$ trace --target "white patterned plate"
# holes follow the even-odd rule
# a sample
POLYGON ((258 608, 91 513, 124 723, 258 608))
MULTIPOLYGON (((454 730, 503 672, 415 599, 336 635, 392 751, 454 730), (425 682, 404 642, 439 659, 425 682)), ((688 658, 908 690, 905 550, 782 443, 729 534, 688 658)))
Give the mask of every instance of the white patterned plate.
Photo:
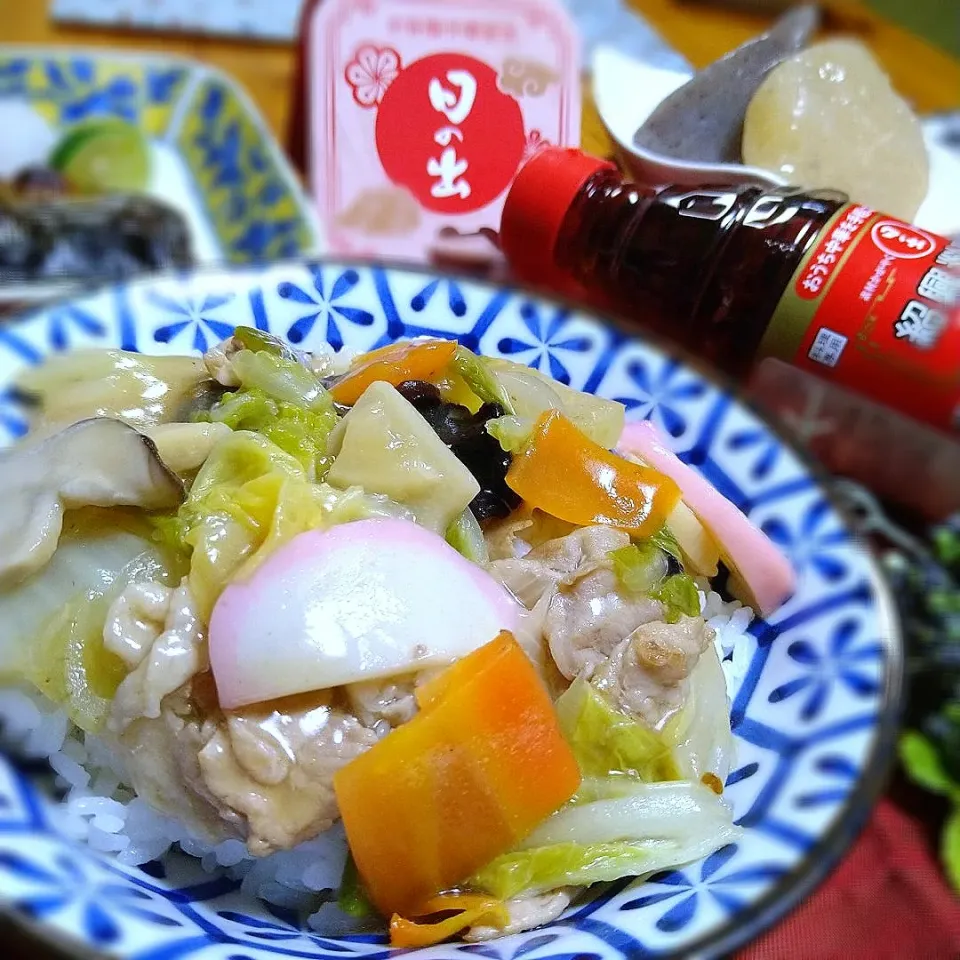
MULTIPOLYGON (((893 748, 902 653, 888 595, 868 554, 856 543, 815 475, 755 414, 703 373, 648 343, 576 310, 523 292, 421 272, 326 261, 140 281, 46 309, 19 323, 0 327, 0 444, 9 443, 24 430, 24 415, 9 387, 17 370, 58 351, 84 346, 117 347, 169 354, 201 351, 240 324, 258 326, 308 350, 323 342, 363 350, 418 333, 457 338, 472 349, 530 364, 573 386, 619 399, 633 418, 650 418, 665 430, 678 454, 739 505, 785 549, 799 572, 799 591, 779 612, 750 627, 752 661, 731 708, 739 756, 726 787, 744 838, 684 869, 601 887, 546 928, 480 945, 448 944, 423 950, 417 960, 478 956, 499 960, 607 960, 720 955, 748 941, 808 893, 838 859, 865 818, 883 783, 893 748)), ((139 869, 125 867, 55 834, 33 772, 0 758, 0 896, 16 916, 29 918, 38 932, 68 934, 89 946, 131 960, 231 960, 380 958, 389 953, 381 936, 319 937, 290 913, 239 897, 236 881, 202 873, 196 863, 174 858, 139 869)))

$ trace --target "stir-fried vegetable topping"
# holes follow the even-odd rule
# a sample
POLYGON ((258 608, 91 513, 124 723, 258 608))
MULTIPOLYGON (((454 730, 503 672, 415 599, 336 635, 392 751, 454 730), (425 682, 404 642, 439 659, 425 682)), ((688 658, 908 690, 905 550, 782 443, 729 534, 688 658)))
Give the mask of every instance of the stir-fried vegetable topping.
POLYGON ((620 528, 639 536, 648 536, 661 528, 667 515, 679 499, 679 490, 673 481, 651 469, 629 462, 607 451, 584 435, 569 419, 554 410, 540 417, 532 437, 521 453, 514 458, 506 478, 507 485, 529 504, 560 519, 580 525, 604 524, 620 528))
POLYGON ((739 835, 730 814, 720 798, 705 786, 683 781, 639 785, 627 797, 568 807, 547 821, 528 841, 534 845, 498 856, 470 878, 470 886, 502 900, 570 885, 579 886, 649 873, 699 858, 739 835))
POLYGON ((264 350, 243 350, 232 356, 232 368, 241 385, 236 391, 228 394, 204 416, 215 422, 223 423, 236 430, 253 431, 268 439, 300 462, 309 480, 316 481, 323 478, 333 459, 327 455, 328 438, 337 420, 331 395, 324 390, 318 378, 294 358, 264 350))
POLYGON ((583 776, 589 778, 623 777, 653 782, 677 779, 679 774, 672 757, 669 743, 644 724, 614 708, 600 692, 583 679, 578 679, 557 699, 556 708, 563 733, 573 750, 583 776))
POLYGON ((500 407, 485 403, 472 412, 468 407, 444 401, 439 390, 431 384, 420 382, 408 382, 398 389, 416 408, 435 432, 478 482, 480 489, 469 506, 479 521, 506 516, 520 503, 520 499, 506 484, 504 479, 512 459, 484 429, 501 411, 500 407))
POLYGON ((409 380, 429 380, 441 373, 453 360, 457 347, 455 341, 437 340, 425 340, 396 343, 361 356, 345 376, 332 387, 332 395, 338 403, 349 405, 356 403, 367 388, 374 382, 383 381, 394 386, 409 380))
POLYGON ((383 914, 423 915, 430 898, 457 885, 479 868, 513 846, 576 792, 580 777, 575 758, 561 734, 549 695, 530 661, 510 634, 504 633, 418 690, 421 712, 334 775, 334 784, 350 847, 371 897, 383 914))
POLYGON ((409 948, 429 946, 447 939, 475 924, 483 923, 495 927, 502 927, 508 922, 508 914, 501 900, 487 895, 455 892, 436 896, 427 901, 420 912, 424 918, 443 915, 441 919, 416 921, 394 914, 390 923, 390 943, 392 947, 409 948))
POLYGON ((656 592, 656 597, 664 606, 664 618, 667 623, 675 623, 683 616, 694 617, 700 613, 700 600, 695 582, 689 576, 682 574, 677 574, 666 579, 656 592))
POLYGON ((728 503, 667 451, 650 426, 623 427, 623 405, 572 389, 520 364, 480 357, 452 341, 422 338, 360 355, 343 374, 342 357, 301 354, 264 331, 240 328, 198 362, 148 360, 116 351, 26 377, 49 421, 79 411, 111 414, 104 429, 122 432, 174 492, 155 499, 116 494, 94 513, 84 499, 55 488, 57 519, 66 511, 61 545, 53 557, 28 544, 33 560, 17 595, 0 589, 0 614, 10 616, 12 641, 0 640, 0 674, 35 685, 87 732, 107 727, 117 741, 140 729, 162 759, 141 795, 164 809, 185 793, 190 817, 245 837, 252 853, 291 848, 342 818, 350 848, 337 903, 350 916, 389 916, 392 946, 416 949, 471 929, 470 938, 555 917, 576 886, 664 869, 704 855, 738 835, 721 793, 733 757, 726 683, 695 577, 713 576, 720 556, 733 557, 765 605, 786 594, 782 562, 766 577, 769 550, 728 503), (125 696, 139 668, 113 640, 126 633, 127 614, 176 645, 179 618, 189 621, 190 656, 160 682, 164 657, 144 661, 159 681, 139 699, 125 696), (180 782, 176 771, 190 768, 201 782, 180 782), (123 512, 118 502, 167 513, 123 512), (25 607, 47 597, 43 617, 25 607), (100 372, 102 385, 82 381, 89 370, 100 372), (679 499, 691 488, 697 513, 679 499), (77 535, 90 545, 86 569, 77 535))

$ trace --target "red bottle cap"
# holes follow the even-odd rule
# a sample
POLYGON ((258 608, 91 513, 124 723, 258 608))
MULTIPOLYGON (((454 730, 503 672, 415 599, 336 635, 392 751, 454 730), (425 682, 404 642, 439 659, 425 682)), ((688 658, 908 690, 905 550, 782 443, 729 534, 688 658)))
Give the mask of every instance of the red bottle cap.
POLYGON ((550 282, 556 275, 553 253, 564 219, 575 198, 592 175, 602 169, 615 169, 614 164, 588 155, 577 149, 550 147, 538 151, 519 170, 507 195, 501 218, 500 246, 513 271, 519 278, 538 283, 550 282))

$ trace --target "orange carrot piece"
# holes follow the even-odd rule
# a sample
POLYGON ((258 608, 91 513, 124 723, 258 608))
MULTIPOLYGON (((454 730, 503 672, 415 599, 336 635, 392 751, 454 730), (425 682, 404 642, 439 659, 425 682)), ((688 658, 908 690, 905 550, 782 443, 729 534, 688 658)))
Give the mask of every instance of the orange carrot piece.
POLYGON ((384 915, 423 916, 422 905, 444 890, 450 890, 500 854, 506 852, 571 797, 579 786, 580 774, 572 751, 562 736, 550 696, 530 660, 510 633, 505 632, 449 669, 421 693, 422 712, 341 769, 334 777, 334 788, 355 863, 373 902, 384 915))
POLYGON ((587 437, 567 418, 554 409, 541 415, 530 439, 521 452, 514 457, 506 476, 506 484, 531 507, 568 522, 582 526, 597 524, 611 525, 639 536, 649 536, 658 531, 680 498, 679 488, 673 480, 648 467, 637 464, 611 453, 587 437))
POLYGON ((453 915, 436 921, 407 919, 397 914, 393 915, 390 925, 390 944, 394 947, 408 948, 429 946, 450 938, 479 921, 484 921, 492 926, 501 927, 508 923, 508 914, 502 902, 487 895, 452 893, 431 898, 417 914, 425 918, 435 914, 446 913, 453 911, 453 915))
POLYGON ((453 359, 457 344, 453 341, 433 339, 395 343, 360 356, 355 363, 331 389, 331 395, 336 402, 346 405, 353 405, 371 383, 378 381, 384 381, 396 386, 407 380, 431 380, 443 371, 453 359))

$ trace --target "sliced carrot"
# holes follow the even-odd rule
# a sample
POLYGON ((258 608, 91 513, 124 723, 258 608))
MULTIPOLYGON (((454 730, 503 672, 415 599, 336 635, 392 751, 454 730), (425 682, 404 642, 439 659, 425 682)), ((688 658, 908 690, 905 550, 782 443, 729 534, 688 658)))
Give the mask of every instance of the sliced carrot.
POLYGON ((433 380, 452 362, 457 344, 453 341, 435 339, 403 342, 392 344, 360 356, 355 363, 330 390, 335 402, 352 406, 372 382, 384 381, 396 386, 408 380, 433 380))
POLYGON ((672 479, 648 467, 634 463, 608 451, 590 439, 556 409, 541 415, 528 443, 514 458, 506 476, 506 484, 530 506, 557 518, 578 525, 604 524, 623 529, 634 535, 648 536, 658 531, 681 497, 679 488, 672 479))
POLYGON ((502 646, 496 642, 491 642, 451 665, 434 677, 416 688, 415 695, 419 709, 423 711, 430 709, 442 700, 450 691, 468 682, 472 676, 484 670, 499 657, 503 655, 502 646))
POLYGON ((336 773, 334 786, 352 854, 370 897, 383 914, 424 915, 414 911, 442 891, 452 889, 501 853, 508 851, 574 794, 581 779, 573 752, 562 736, 550 696, 531 662, 511 634, 503 632, 495 640, 469 655, 421 690, 421 712, 336 773))
POLYGON ((412 920, 394 913, 390 925, 390 946, 408 948, 430 946, 449 938, 480 921, 496 927, 504 927, 509 919, 506 909, 501 901, 486 895, 454 893, 445 894, 432 898, 419 910, 417 915, 426 918, 430 916, 453 911, 453 915, 439 920, 430 921, 426 919, 412 920))

